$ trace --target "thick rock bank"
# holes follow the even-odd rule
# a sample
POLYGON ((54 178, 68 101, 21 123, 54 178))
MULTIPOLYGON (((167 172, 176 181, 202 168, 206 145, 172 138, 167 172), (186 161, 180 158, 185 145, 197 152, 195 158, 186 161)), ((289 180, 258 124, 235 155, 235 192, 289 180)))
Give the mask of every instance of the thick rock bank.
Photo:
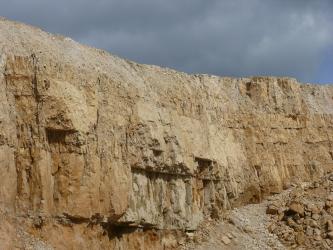
POLYGON ((311 180, 333 169, 332 151, 333 129, 333 87, 298 83, 295 79, 270 77, 228 78, 204 75, 191 75, 155 66, 139 64, 116 57, 105 52, 78 44, 70 39, 49 34, 38 29, 18 23, 0 19, 0 209, 1 213, 0 240, 5 246, 23 248, 25 244, 31 244, 31 237, 44 241, 47 246, 57 249, 155 249, 176 248, 178 240, 188 231, 195 231, 200 223, 207 218, 218 218, 229 208, 259 201, 265 196, 282 191, 293 182, 311 180))

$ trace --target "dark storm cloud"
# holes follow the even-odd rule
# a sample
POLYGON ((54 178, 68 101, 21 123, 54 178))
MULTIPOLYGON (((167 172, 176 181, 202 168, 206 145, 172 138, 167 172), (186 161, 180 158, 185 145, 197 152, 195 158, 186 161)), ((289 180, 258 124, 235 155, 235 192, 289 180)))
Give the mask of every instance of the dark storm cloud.
MULTIPOLYGON (((48 31, 63 34, 81 42, 97 47, 105 49, 113 53, 139 62, 166 66, 189 72, 195 72, 234 76, 255 75, 284 75, 293 76, 303 81, 320 81, 322 70, 323 61, 333 62, 324 54, 333 47, 333 0, 211 0, 97 0, 93 1, 69 0, 48 1, 42 0, 17 0, 5 1, 1 2, 0 15, 41 27, 48 31)), ((329 76, 333 83, 333 72, 329 76)), ((331 66, 325 65, 325 72, 331 66)))

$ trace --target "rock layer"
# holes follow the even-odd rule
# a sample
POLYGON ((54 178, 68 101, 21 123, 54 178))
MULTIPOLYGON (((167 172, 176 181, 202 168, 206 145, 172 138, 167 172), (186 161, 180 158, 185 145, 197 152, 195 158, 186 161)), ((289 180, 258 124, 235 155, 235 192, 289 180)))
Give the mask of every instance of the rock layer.
MULTIPOLYGON (((6 223, 44 241, 55 249, 78 248, 111 248, 126 249, 175 247, 183 232, 195 230, 205 218, 218 218, 226 209, 261 200, 264 196, 279 192, 292 182, 309 180, 321 176, 333 167, 332 155, 333 87, 298 83, 295 79, 267 77, 231 78, 202 75, 191 75, 155 66, 139 64, 119 58, 102 51, 81 45, 67 38, 52 35, 35 28, 0 19, 0 177, 2 181, 0 188, 0 207, 6 223)), ((19 236, 14 232, 0 240, 7 243, 19 236)), ((16 240, 18 246, 26 244, 16 240)))

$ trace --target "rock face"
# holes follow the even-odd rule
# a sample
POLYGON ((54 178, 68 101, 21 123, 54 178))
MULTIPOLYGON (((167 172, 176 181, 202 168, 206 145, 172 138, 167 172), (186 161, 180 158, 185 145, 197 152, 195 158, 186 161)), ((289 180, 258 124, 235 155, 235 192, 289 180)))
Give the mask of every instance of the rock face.
POLYGON ((24 247, 26 243, 20 231, 42 240, 54 249, 99 249, 104 248, 127 249, 160 249, 177 247, 177 243, 183 232, 195 230, 205 218, 217 218, 226 210, 232 207, 259 201, 266 195, 279 192, 293 182, 315 179, 333 168, 332 154, 333 126, 333 87, 297 83, 296 79, 265 77, 241 78, 235 79, 204 75, 190 75, 154 66, 142 65, 119 58, 102 51, 80 45, 70 39, 52 35, 35 28, 0 19, 0 201, 2 242, 7 247, 24 247))

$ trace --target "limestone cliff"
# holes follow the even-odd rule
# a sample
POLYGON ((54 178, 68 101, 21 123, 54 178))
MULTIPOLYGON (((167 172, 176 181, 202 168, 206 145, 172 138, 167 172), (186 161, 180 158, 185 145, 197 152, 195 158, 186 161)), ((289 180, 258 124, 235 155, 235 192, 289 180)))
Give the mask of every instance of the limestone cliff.
POLYGON ((1 213, 0 242, 9 249, 16 247, 23 248, 25 243, 21 236, 26 233, 42 240, 55 249, 159 249, 176 247, 184 232, 195 230, 203 219, 220 217, 224 211, 232 207, 259 201, 266 195, 279 192, 292 182, 316 178, 333 169, 332 151, 333 129, 333 87, 298 83, 295 79, 267 77, 239 78, 226 78, 204 75, 191 75, 155 66, 137 64, 114 56, 102 51, 81 45, 67 38, 52 35, 32 27, 0 19, 0 207, 1 213))

